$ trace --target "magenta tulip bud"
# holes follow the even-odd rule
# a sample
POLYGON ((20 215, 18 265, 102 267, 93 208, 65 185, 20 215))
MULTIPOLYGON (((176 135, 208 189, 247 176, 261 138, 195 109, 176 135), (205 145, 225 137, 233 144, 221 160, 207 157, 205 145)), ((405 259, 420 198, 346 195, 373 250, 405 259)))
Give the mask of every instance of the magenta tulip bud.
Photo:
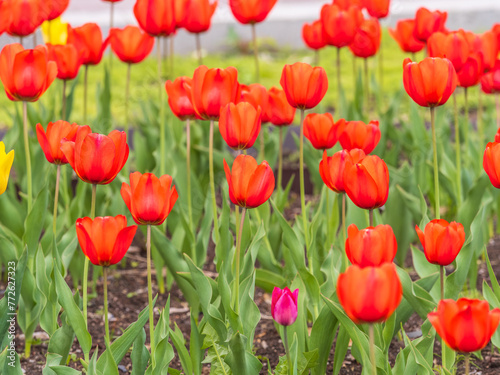
POLYGON ((271 313, 274 320, 279 324, 283 326, 290 326, 296 321, 298 312, 297 311, 297 306, 298 294, 299 290, 297 289, 292 293, 288 287, 285 287, 282 291, 279 287, 275 287, 272 294, 272 298, 271 313))

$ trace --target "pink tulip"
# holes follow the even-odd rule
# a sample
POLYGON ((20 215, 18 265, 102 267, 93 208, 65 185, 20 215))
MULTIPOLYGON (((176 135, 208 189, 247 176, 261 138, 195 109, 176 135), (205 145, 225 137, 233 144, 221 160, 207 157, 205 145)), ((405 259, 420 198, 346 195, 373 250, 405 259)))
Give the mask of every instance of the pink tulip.
POLYGON ((279 324, 283 326, 290 326, 296 321, 298 312, 297 311, 297 306, 298 294, 299 290, 297 289, 292 293, 288 287, 285 287, 282 291, 279 287, 275 287, 272 294, 272 298, 271 313, 274 320, 279 324))

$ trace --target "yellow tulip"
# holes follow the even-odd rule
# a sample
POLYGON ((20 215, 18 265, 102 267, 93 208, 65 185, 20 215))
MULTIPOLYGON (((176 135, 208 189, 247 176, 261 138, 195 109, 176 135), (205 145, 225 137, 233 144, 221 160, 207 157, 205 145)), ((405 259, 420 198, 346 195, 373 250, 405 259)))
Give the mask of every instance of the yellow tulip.
POLYGON ((68 31, 68 23, 62 22, 61 17, 59 17, 51 21, 46 21, 42 23, 41 29, 43 38, 45 43, 49 43, 55 45, 64 45, 67 43, 68 31))
POLYGON ((13 163, 14 157, 14 150, 12 150, 6 155, 5 148, 5 144, 0 141, 0 195, 4 193, 7 187, 10 171, 13 163))

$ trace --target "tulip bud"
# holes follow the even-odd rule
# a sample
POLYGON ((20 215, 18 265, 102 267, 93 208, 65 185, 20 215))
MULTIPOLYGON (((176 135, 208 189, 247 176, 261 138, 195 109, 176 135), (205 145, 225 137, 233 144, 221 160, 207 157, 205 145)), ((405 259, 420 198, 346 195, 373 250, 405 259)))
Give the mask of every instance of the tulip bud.
POLYGON ((396 25, 396 29, 389 28, 389 33, 392 37, 399 45, 403 52, 415 53, 420 51, 424 48, 425 44, 415 38, 414 34, 415 24, 415 20, 411 19, 407 19, 403 20, 399 20, 396 25))
POLYGON ((10 171, 13 163, 14 157, 14 150, 12 150, 8 153, 5 152, 5 144, 0 140, 0 195, 4 193, 6 190, 8 183, 10 171))
POLYGON ((333 117, 330 113, 322 114, 316 114, 312 113, 307 115, 304 120, 304 136, 310 141, 314 148, 324 150, 332 148, 337 142, 339 136, 345 125, 345 120, 341 119, 336 122, 335 123, 333 117))
POLYGON ((381 132, 379 126, 379 121, 371 121, 367 124, 361 121, 347 121, 339 137, 339 141, 342 147, 347 150, 358 149, 362 149, 367 154, 371 153, 375 148, 380 140, 381 136, 381 132))
POLYGON ((252 147, 256 140, 261 130, 261 108, 255 109, 250 103, 242 102, 236 105, 232 103, 230 103, 221 110, 219 122, 219 130, 223 138, 230 147, 236 150, 244 150, 252 147))
POLYGON ((277 287, 275 287, 273 291, 272 296, 271 313, 274 320, 279 324, 283 326, 290 326, 295 322, 297 318, 298 310, 297 306, 299 289, 297 289, 292 293, 288 287, 285 287, 283 290, 277 287))
POLYGON ((48 162, 55 164, 66 164, 69 162, 61 149, 61 141, 64 139, 74 142, 76 140, 76 136, 79 126, 75 123, 71 124, 66 121, 60 120, 53 123, 51 121, 47 126, 47 131, 44 130, 41 124, 37 124, 36 129, 37 138, 48 162))
POLYGON ((415 27, 414 34, 417 39, 425 43, 431 35, 436 32, 445 30, 445 24, 447 17, 447 12, 443 12, 437 11, 432 12, 427 9, 422 7, 417 10, 415 18, 415 27))
POLYGON ((359 230, 355 224, 351 224, 348 228, 348 238, 346 239, 345 248, 346 254, 351 263, 362 267, 376 267, 386 263, 392 263, 397 253, 397 241, 391 226, 387 225, 379 225, 375 227, 369 227, 365 229, 359 230))
POLYGON ((354 149, 350 151, 343 150, 336 153, 332 156, 328 158, 326 151, 323 154, 323 158, 319 166, 320 175, 324 183, 332 190, 338 193, 342 193, 345 192, 344 181, 344 171, 352 166, 352 165, 357 163, 367 155, 360 149, 354 149))
POLYGON ((489 178, 492 184, 495 188, 500 189, 500 143, 494 142, 489 142, 486 147, 483 158, 483 167, 489 178))
POLYGON ((314 50, 319 50, 327 45, 326 37, 321 20, 317 20, 310 24, 307 23, 303 25, 302 32, 302 37, 306 45, 310 48, 314 50))

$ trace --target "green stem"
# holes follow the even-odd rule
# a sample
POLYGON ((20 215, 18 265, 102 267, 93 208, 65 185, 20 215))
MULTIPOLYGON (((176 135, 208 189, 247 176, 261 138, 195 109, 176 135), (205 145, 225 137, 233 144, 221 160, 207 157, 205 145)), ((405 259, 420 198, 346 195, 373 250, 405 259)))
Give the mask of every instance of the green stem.
POLYGON ((326 221, 327 219, 326 226, 326 231, 325 235, 326 241, 325 248, 328 250, 331 244, 330 242, 329 229, 330 220, 330 216, 329 191, 330 189, 326 186, 325 185, 326 191, 326 208, 325 206, 326 212, 326 221))
POLYGON ((221 368, 224 374, 225 375, 227 375, 227 373, 225 369, 224 364, 226 362, 223 362, 218 351, 217 346, 214 342, 213 347, 214 349, 217 357, 220 364, 220 368, 221 368))
MULTIPOLYGON (((188 212, 189 220, 190 224, 190 228, 193 234, 195 230, 194 225, 192 210, 192 203, 191 180, 191 149, 190 120, 189 117, 186 121, 186 143, 187 153, 186 157, 187 171, 187 190, 188 212)), ((193 246, 193 262, 197 265, 195 245, 193 246)))
POLYGON ((293 373, 293 365, 291 359, 290 350, 288 340, 288 331, 287 326, 284 326, 284 343, 287 360, 288 366, 288 371, 289 375, 292 375, 293 373))
POLYGON ((369 76, 368 59, 364 57, 364 75, 365 95, 366 104, 365 106, 368 116, 370 116, 370 112, 371 108, 370 103, 370 96, 369 92, 370 88, 369 81, 369 76))
POLYGON ((314 53, 314 64, 315 66, 319 66, 320 60, 320 56, 319 49, 316 49, 314 53))
POLYGON ((433 156, 434 174, 435 196, 435 215, 438 220, 440 217, 440 208, 439 185, 439 172, 438 165, 437 148, 437 144, 435 126, 435 107, 430 107, 431 119, 432 136, 433 148, 433 156))
MULTIPOLYGON (((347 239, 347 233, 346 212, 346 194, 344 191, 342 194, 342 228, 343 238, 342 249, 345 245, 345 243, 347 239)), ((348 267, 348 260, 347 255, 345 251, 343 251, 344 268, 344 272, 348 267)))
POLYGON ((279 128, 279 154, 278 175, 278 182, 277 187, 278 185, 278 191, 282 189, 282 180, 283 160, 283 128, 281 125, 279 128))
POLYGON ((496 113, 497 125, 497 129, 500 128, 500 93, 496 93, 495 96, 496 113))
POLYGON ((160 82, 160 112, 159 110, 160 116, 160 159, 161 157, 160 164, 160 175, 166 174, 165 168, 166 158, 165 130, 165 110, 164 99, 165 95, 162 83, 160 82))
MULTIPOLYGON (((478 100, 478 106, 477 121, 477 125, 479 136, 479 140, 481 146, 483 144, 484 134, 484 127, 482 119, 483 106, 482 103, 482 90, 480 86, 479 85, 478 100)), ((480 164, 482 165, 482 161, 480 164)))
POLYGON ((258 47, 255 22, 251 24, 252 30, 252 36, 254 53, 255 63, 255 76, 256 82, 257 84, 260 80, 260 70, 259 66, 258 47))
POLYGON ((155 346, 154 337, 154 310, 152 292, 152 286, 151 263, 151 225, 147 225, 147 237, 146 241, 147 253, 147 271, 148 293, 149 317, 150 342, 151 352, 151 357, 154 361, 155 346))
POLYGON ((170 39, 170 77, 174 77, 174 42, 175 34, 172 34, 169 39, 170 39))
POLYGON ((440 297, 442 301, 444 298, 444 275, 445 273, 444 266, 440 266, 440 297))
POLYGON ((105 343, 107 348, 110 348, 110 337, 109 328, 108 307, 108 267, 103 267, 103 275, 104 297, 104 307, 105 329, 105 343))
POLYGON ((67 80, 65 79, 63 80, 62 99, 62 119, 65 120, 66 120, 66 92, 67 80))
POLYGON ((259 135, 260 141, 260 146, 258 154, 258 158, 261 163, 264 159, 265 161, 265 139, 264 135, 266 130, 265 129, 263 126, 259 135))
POLYGON ((374 226, 374 214, 373 209, 370 209, 369 212, 369 226, 372 227, 374 226))
POLYGON ((457 206, 460 207, 462 200, 461 176, 461 154, 460 133, 460 129, 458 115, 458 109, 456 96, 456 92, 453 94, 454 112, 455 139, 456 164, 457 173, 456 171, 457 196, 457 206))
POLYGON ((213 152, 214 144, 213 146, 214 128, 214 120, 210 120, 210 124, 209 147, 209 167, 210 185, 212 197, 213 214, 215 238, 217 245, 219 242, 219 233, 217 211, 217 207, 215 191, 214 165, 213 164, 213 152))
POLYGON ((203 65, 203 59, 201 43, 200 33, 196 33, 195 35, 196 41, 196 45, 198 56, 198 62, 200 66, 203 65))
POLYGON ((465 356, 465 374, 468 375, 469 375, 470 371, 470 353, 466 353, 465 356))
POLYGON ((89 65, 85 65, 84 74, 84 99, 83 97, 84 102, 83 104, 84 106, 83 112, 84 110, 84 124, 87 124, 87 106, 88 86, 88 71, 89 65))
MULTIPOLYGON (((128 140, 129 134, 129 122, 130 124, 129 116, 129 106, 130 90, 131 68, 132 64, 128 63, 127 66, 126 87, 125 85, 125 124, 124 128, 125 134, 128 140)), ((125 167, 126 176, 128 177, 130 173, 130 163, 127 163, 125 167)))
MULTIPOLYGON (((159 35, 157 38, 157 46, 156 50, 157 54, 157 69, 158 79, 161 84, 162 78, 162 70, 161 72, 162 66, 161 42, 161 38, 159 35)), ((163 91, 163 88, 161 88, 161 91, 163 91)))
POLYGON ((241 215, 241 219, 239 227, 239 235, 237 240, 236 249, 236 259, 235 282, 235 304, 234 309, 236 314, 239 315, 240 308, 239 303, 240 272, 241 252, 241 242, 242 234, 246 212, 246 208, 243 208, 241 215))
POLYGON ((23 134, 25 153, 26 162, 27 188, 28 212, 31 212, 32 204, 32 180, 31 161, 29 144, 28 131, 27 105, 27 101, 23 101, 23 134))
POLYGON ((369 325, 369 335, 370 355, 370 360, 372 364, 372 373, 373 375, 377 375, 376 357, 375 354, 375 341, 374 324, 372 323, 370 324, 369 325))
POLYGON ((313 273, 313 267, 312 254, 309 254, 309 240, 308 227, 307 225, 308 221, 306 209, 305 198, 305 192, 304 169, 304 132, 303 128, 304 118, 304 109, 301 109, 300 122, 300 163, 299 167, 300 179, 301 208, 305 241, 306 249, 306 253, 308 258, 309 266, 311 273, 313 273))
POLYGON ((341 104, 340 101, 342 89, 341 84, 341 58, 340 52, 341 54, 341 49, 337 47, 337 58, 336 62, 337 78, 337 93, 338 97, 337 102, 337 106, 335 109, 336 116, 338 117, 338 112, 339 114, 341 104))
POLYGON ((60 178, 61 172, 61 166, 60 163, 57 167, 56 178, 56 182, 54 200, 53 222, 53 230, 54 238, 56 238, 57 228, 57 215, 59 191, 60 178))
POLYGON ((353 87, 356 88, 357 86, 357 72, 358 74, 357 67, 357 60, 355 55, 353 53, 353 60, 352 64, 353 68, 353 87))
MULTIPOLYGON (((440 297, 442 301, 444 298, 444 281, 445 271, 444 266, 440 266, 440 297)), ((442 369, 446 369, 446 345, 443 339, 441 339, 442 355, 442 369)))
POLYGON ((240 215, 239 206, 237 205, 235 205, 235 229, 236 239, 236 243, 238 243, 239 239, 239 231, 240 215))

